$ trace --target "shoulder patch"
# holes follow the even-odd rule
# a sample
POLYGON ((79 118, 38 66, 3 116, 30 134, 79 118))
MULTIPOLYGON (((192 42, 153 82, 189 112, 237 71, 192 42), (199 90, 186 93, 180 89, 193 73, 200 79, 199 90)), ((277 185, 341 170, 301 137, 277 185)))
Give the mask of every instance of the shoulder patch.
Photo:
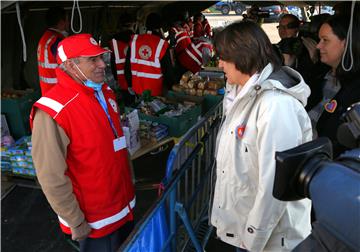
POLYGON ((109 98, 108 101, 111 106, 115 112, 116 113, 118 113, 118 108, 116 102, 111 98, 109 98))

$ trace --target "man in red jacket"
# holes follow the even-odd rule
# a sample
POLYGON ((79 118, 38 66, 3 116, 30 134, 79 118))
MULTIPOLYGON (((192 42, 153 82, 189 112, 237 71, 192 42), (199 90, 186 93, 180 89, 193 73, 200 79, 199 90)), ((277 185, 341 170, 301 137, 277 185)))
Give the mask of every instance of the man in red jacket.
POLYGON ((171 59, 169 48, 169 43, 164 39, 164 35, 162 29, 162 19, 160 15, 156 13, 151 13, 147 16, 146 23, 147 32, 144 34, 136 34, 131 38, 129 53, 125 65, 125 74, 128 84, 136 94, 141 95, 146 90, 150 90, 152 96, 160 96, 166 93, 176 81, 176 74, 174 71, 174 65, 171 59))
POLYGON ((97 251, 108 252, 116 251, 131 231, 133 227, 133 209, 135 205, 135 197, 130 168, 131 167, 125 140, 119 118, 119 109, 115 101, 115 96, 113 92, 104 82, 104 71, 106 66, 102 58, 103 54, 109 52, 99 46, 93 37, 89 34, 79 34, 68 37, 60 42, 58 48, 57 60, 59 67, 55 70, 59 82, 35 103, 30 116, 30 121, 32 128, 32 155, 38 179, 50 205, 58 216, 61 228, 64 233, 71 235, 72 239, 80 242, 80 251, 93 252, 97 251))
POLYGON ((46 20, 48 28, 42 36, 38 44, 37 53, 38 69, 39 79, 41 91, 43 95, 54 86, 57 82, 55 71, 56 66, 57 68, 56 57, 56 50, 59 42, 67 36, 67 32, 69 27, 69 23, 68 18, 64 9, 59 7, 53 7, 48 10, 46 14, 46 20))
POLYGON ((118 31, 114 34, 113 38, 109 42, 109 46, 112 52, 111 56, 111 65, 113 76, 115 76, 117 81, 118 85, 114 90, 121 95, 121 102, 126 106, 131 105, 134 101, 134 96, 129 94, 128 88, 129 88, 125 74, 125 65, 126 59, 130 45, 131 38, 134 33, 135 20, 133 20, 129 14, 124 14, 119 17, 118 24, 118 31))

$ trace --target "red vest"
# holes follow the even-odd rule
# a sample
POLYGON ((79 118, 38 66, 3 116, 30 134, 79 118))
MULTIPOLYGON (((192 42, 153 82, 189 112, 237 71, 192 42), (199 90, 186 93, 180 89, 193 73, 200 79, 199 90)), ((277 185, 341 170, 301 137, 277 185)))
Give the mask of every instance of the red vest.
POLYGON ((188 34, 190 37, 191 39, 193 36, 193 23, 191 19, 187 20, 189 21, 183 23, 182 25, 186 32, 187 30, 188 34))
POLYGON ((202 23, 199 21, 194 24, 193 33, 193 37, 198 38, 196 37, 201 37, 205 35, 202 23))
POLYGON ((187 48, 190 43, 191 45, 191 40, 189 36, 187 31, 181 29, 175 28, 177 27, 172 27, 171 30, 175 35, 176 44, 175 47, 175 52, 178 54, 186 48, 187 48))
POLYGON ((124 71, 125 67, 126 55, 129 47, 127 43, 121 41, 117 41, 114 39, 112 39, 110 45, 111 49, 114 54, 115 61, 116 67, 118 84, 122 90, 127 90, 128 88, 128 84, 125 77, 124 71))
POLYGON ((169 45, 168 42, 155 35, 149 34, 136 34, 132 37, 131 44, 131 56, 132 86, 134 92, 138 94, 142 94, 144 90, 151 90, 151 96, 158 96, 162 94, 163 77, 162 72, 160 61, 164 56, 169 45))
POLYGON ((202 41, 195 41, 190 44, 183 52, 178 55, 178 59, 181 65, 192 72, 193 73, 199 72, 201 70, 202 60, 202 50, 204 47, 209 48, 210 52, 212 49, 212 45, 206 42, 202 41))
MULTIPOLYGON (((86 220, 93 229, 88 237, 95 238, 102 237, 115 231, 128 221, 133 220, 133 209, 135 205, 135 195, 129 167, 126 146, 122 144, 120 150, 115 152, 113 142, 115 138, 114 133, 104 110, 94 95, 94 90, 76 82, 60 69, 56 69, 59 83, 36 102, 32 110, 30 118, 31 125, 36 108, 43 110, 51 116, 64 130, 70 141, 67 150, 66 161, 68 168, 65 174, 70 178, 73 187, 73 191, 86 220)), ((102 89, 107 105, 109 114, 119 137, 124 137, 119 119, 118 109, 113 91, 104 83, 102 89)), ((69 226, 64 220, 59 217, 61 229, 67 234, 71 233, 69 226)), ((126 142, 124 138, 120 139, 126 142)))
POLYGON ((43 35, 40 40, 38 44, 37 52, 38 70, 40 85, 41 90, 43 95, 54 86, 57 82, 57 80, 55 72, 55 68, 58 66, 56 62, 56 58, 51 51, 52 45, 59 39, 63 39, 64 37, 63 35, 55 31, 48 29, 43 35))

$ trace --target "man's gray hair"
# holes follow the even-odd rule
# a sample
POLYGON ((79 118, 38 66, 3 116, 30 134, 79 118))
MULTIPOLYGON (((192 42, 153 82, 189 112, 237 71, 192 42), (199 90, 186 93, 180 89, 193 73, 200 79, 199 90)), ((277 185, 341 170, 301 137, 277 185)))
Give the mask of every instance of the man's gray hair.
POLYGON ((80 62, 79 58, 72 58, 72 59, 75 64, 79 64, 80 62))
POLYGON ((64 64, 64 63, 65 62, 61 63, 58 67, 62 70, 66 72, 66 68, 64 64))
MULTIPOLYGON (((60 69, 66 72, 67 70, 63 61, 59 66, 60 69)), ((73 59, 69 59, 67 60, 72 60, 75 64, 79 64, 80 62, 81 61, 77 58, 71 58, 73 59)))

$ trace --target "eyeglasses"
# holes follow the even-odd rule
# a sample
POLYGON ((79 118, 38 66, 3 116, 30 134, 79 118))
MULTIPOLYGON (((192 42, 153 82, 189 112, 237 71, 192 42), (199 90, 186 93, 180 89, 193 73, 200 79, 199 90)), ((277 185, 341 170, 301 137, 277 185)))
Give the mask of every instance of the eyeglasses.
POLYGON ((278 29, 288 29, 288 26, 286 25, 279 25, 275 27, 278 29))
POLYGON ((279 25, 275 27, 278 29, 295 29, 299 27, 298 24, 294 23, 296 22, 290 22, 292 23, 288 23, 287 25, 279 25))

